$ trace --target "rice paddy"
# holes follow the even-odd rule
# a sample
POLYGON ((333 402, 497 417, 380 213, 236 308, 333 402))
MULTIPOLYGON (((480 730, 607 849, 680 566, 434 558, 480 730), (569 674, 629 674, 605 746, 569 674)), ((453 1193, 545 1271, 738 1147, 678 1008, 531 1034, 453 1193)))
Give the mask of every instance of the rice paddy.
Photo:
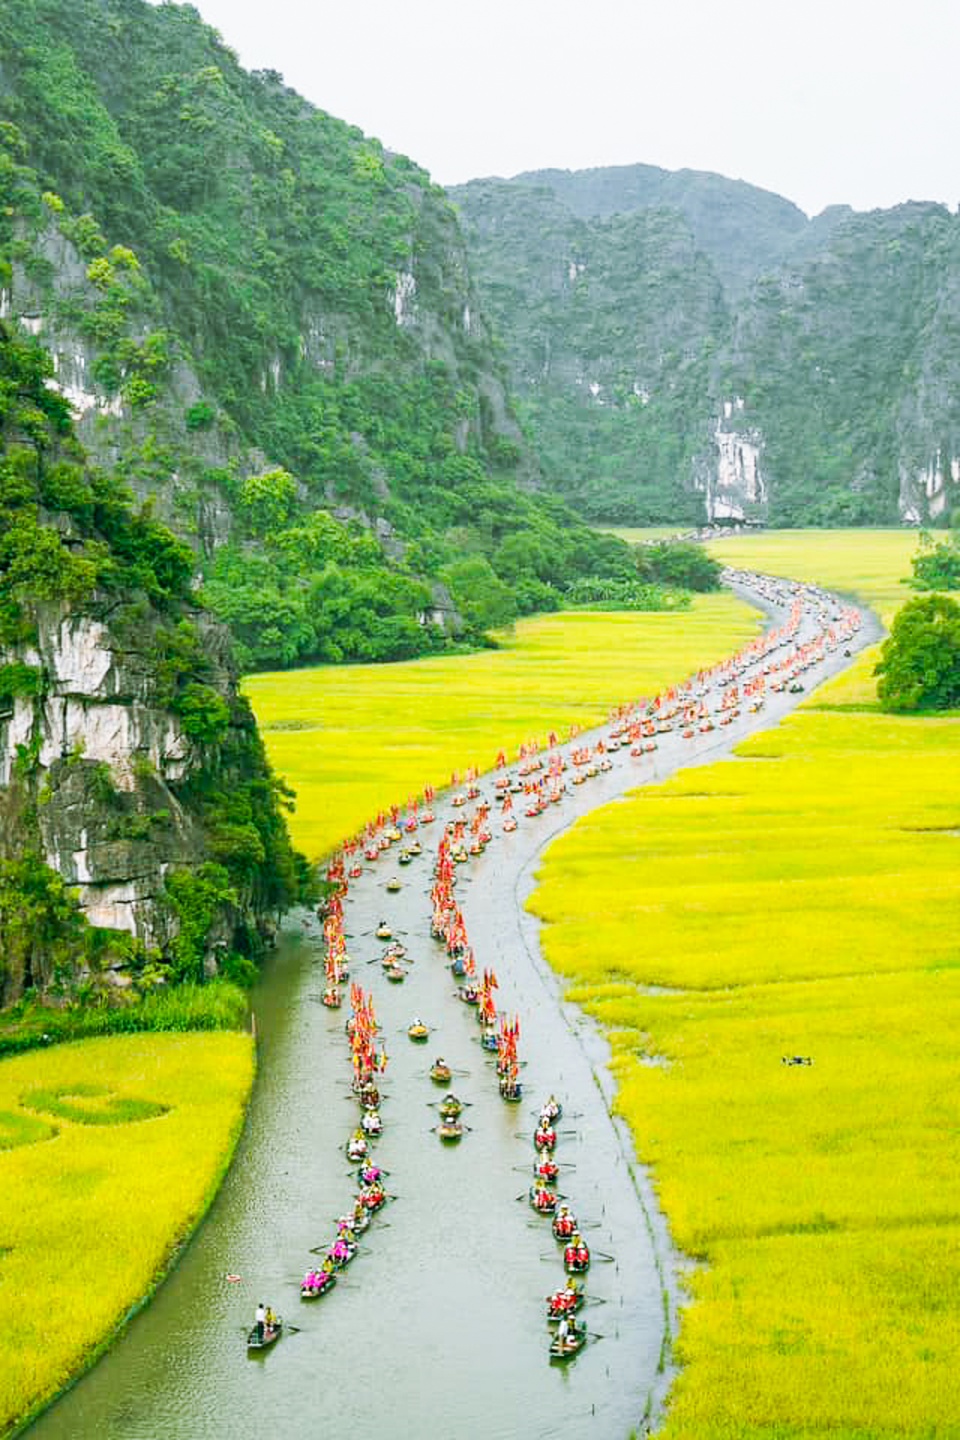
MULTIPOLYGON (((828 1435, 835 1440, 960 1436, 960 1056, 956 1041, 960 1019, 960 720, 889 717, 867 708, 873 689, 866 660, 856 681, 841 676, 780 726, 743 744, 736 759, 687 772, 587 817, 549 848, 530 907, 544 920, 544 949, 576 1000, 599 1019, 611 1040, 619 1100, 680 1249, 694 1259, 676 1352, 681 1368, 670 1395, 664 1440, 777 1440, 828 1435)), ((730 562, 811 579, 861 595, 889 617, 916 537, 748 536, 715 547, 730 562)))
POLYGON ((613 707, 654 691, 730 654, 760 630, 759 615, 729 594, 696 596, 692 610, 680 614, 574 613, 548 615, 519 622, 514 634, 501 636, 502 649, 463 656, 431 658, 388 665, 331 666, 250 676, 245 682, 273 766, 298 793, 291 826, 295 843, 313 859, 328 853, 382 810, 420 794, 427 783, 439 789, 468 768, 491 769, 501 746, 513 760, 521 743, 544 742, 551 729, 565 738, 570 726, 588 727, 602 722, 613 707))
POLYGON ((90 1040, 29 1053, 0 1063, 0 1187, 5 1198, 0 1225, 0 1300, 6 1316, 4 1364, 0 1378, 0 1433, 48 1400, 103 1348, 117 1328, 155 1284, 210 1202, 229 1160, 240 1129, 253 1074, 253 1041, 239 1033, 155 1034, 90 1040))

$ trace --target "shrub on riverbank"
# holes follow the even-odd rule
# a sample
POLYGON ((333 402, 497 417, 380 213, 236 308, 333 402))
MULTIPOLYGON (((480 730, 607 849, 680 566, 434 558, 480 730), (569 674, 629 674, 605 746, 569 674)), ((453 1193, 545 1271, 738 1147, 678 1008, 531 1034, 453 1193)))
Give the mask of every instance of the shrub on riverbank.
POLYGON ((203 985, 188 983, 172 988, 158 989, 131 1003, 91 1007, 77 1005, 61 1010, 24 1001, 0 1015, 0 1058, 51 1044, 100 1036, 144 1032, 231 1030, 243 1028, 249 1009, 247 995, 240 987, 218 978, 203 985))
POLYGON ((8 1298, 4 1364, 0 1384, 0 1432, 47 1400, 100 1351, 130 1311, 155 1284, 212 1199, 238 1138, 253 1074, 253 1043, 238 1032, 202 1035, 150 1035, 90 1040, 6 1060, 0 1067, 0 1185, 5 1196, 29 1196, 29 1204, 5 1204, 0 1229, 0 1283, 8 1298))
MULTIPOLYGON (((707 1262, 688 1281, 694 1303, 684 1312, 665 1440, 769 1440, 772 1436, 913 1437, 960 1433, 960 1398, 954 1379, 960 1355, 960 1107, 956 1094, 956 1037, 960 1014, 957 940, 960 720, 895 718, 866 710, 832 710, 850 684, 843 676, 799 714, 739 747, 744 760, 696 769, 588 817, 549 848, 532 906, 545 920, 546 956, 570 982, 569 995, 599 1018, 611 1039, 619 1098, 681 1250, 707 1262)), ((814 553, 806 554, 806 572, 826 580, 814 553)), ((766 569, 759 539, 751 536, 754 564, 766 569)))

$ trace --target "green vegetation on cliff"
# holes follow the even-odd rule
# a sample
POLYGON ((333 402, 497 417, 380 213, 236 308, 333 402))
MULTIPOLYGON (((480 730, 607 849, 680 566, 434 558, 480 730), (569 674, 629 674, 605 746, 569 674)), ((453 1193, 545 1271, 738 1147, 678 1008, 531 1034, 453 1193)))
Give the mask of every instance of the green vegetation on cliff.
MULTIPOLYGON (((223 938, 220 970, 240 976, 262 947, 261 922, 309 892, 306 863, 290 847, 282 812, 288 794, 269 770, 253 718, 222 653, 223 643, 192 597, 193 553, 112 477, 93 469, 73 433, 67 401, 49 386, 52 361, 34 340, 17 338, 0 320, 0 754, 10 782, 0 792, 0 1002, 16 1001, 25 991, 76 999, 106 993, 97 982, 113 966, 152 967, 152 980, 203 980, 212 930, 219 921, 223 938), (44 663, 53 635, 72 622, 95 624, 103 663, 116 664, 118 682, 135 687, 126 704, 172 716, 191 752, 162 778, 144 749, 130 760, 121 789, 110 765, 52 735, 47 699, 64 678, 44 663), (88 925, 69 886, 46 862, 52 851, 98 848, 107 865, 141 874, 148 851, 155 866, 166 860, 166 894, 157 902, 168 914, 167 941, 151 948, 139 938, 88 925)), ((61 723, 82 738, 84 721, 62 700, 61 723)))
POLYGON ((632 166, 577 172, 541 171, 509 180, 477 180, 451 191, 463 215, 482 298, 503 343, 512 384, 538 443, 549 482, 595 518, 617 525, 747 516, 782 526, 921 523, 949 512, 960 492, 960 220, 940 205, 915 203, 862 215, 837 206, 811 221, 781 198, 715 175, 632 166))
POLYGON ((230 50, 191 7, 115 0, 15 0, 0 14, 0 120, 6 121, 2 185, 12 277, 10 307, 59 354, 58 382, 84 393, 83 440, 97 458, 108 457, 140 497, 156 495, 160 513, 199 550, 208 603, 233 627, 244 666, 399 658, 445 647, 458 611, 470 641, 488 624, 557 605, 566 586, 584 575, 626 573, 630 562, 620 547, 594 535, 565 507, 532 494, 539 470, 512 410, 469 276, 463 241, 452 205, 419 167, 306 103, 271 72, 244 73, 230 50))

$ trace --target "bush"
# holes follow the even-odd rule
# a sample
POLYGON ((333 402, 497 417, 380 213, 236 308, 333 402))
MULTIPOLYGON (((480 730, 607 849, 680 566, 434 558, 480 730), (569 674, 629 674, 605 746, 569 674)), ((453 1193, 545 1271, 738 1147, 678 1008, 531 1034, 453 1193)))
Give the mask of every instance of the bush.
POLYGON ((960 544, 946 541, 929 548, 922 548, 912 559, 913 578, 911 582, 914 588, 921 590, 960 590, 960 544))
POLYGON ((931 595, 913 599, 898 612, 874 673, 880 677, 877 692, 882 708, 892 712, 906 712, 947 709, 960 705, 960 605, 945 595, 931 595))

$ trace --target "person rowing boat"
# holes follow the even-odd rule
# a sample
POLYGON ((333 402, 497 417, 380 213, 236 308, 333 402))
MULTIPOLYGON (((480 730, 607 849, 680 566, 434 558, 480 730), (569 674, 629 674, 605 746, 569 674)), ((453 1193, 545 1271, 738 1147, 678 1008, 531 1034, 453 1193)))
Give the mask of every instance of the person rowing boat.
POLYGON ((590 1253, 588 1247, 576 1230, 564 1250, 564 1266, 569 1274, 585 1272, 590 1265, 590 1253))

